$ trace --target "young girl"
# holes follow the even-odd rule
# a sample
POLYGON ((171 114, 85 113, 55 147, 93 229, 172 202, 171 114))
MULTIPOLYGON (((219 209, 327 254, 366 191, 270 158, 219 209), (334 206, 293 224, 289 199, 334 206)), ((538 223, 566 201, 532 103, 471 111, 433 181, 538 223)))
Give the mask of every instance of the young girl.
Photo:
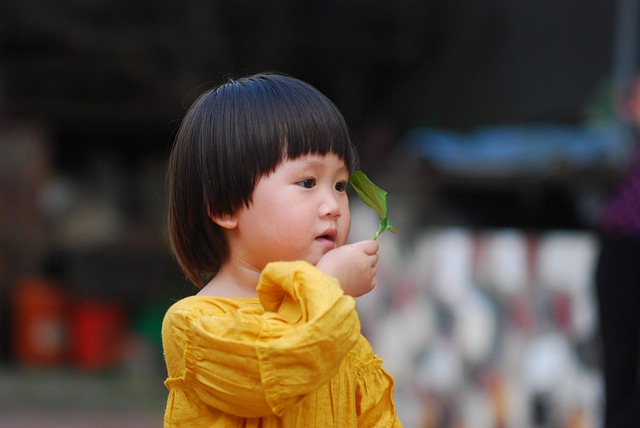
POLYGON ((169 391, 164 427, 399 427, 393 397, 393 382, 361 333, 354 298, 373 290, 378 247, 374 240, 345 244, 351 224, 346 188, 351 171, 356 167, 357 156, 341 113, 324 95, 306 83, 284 75, 260 74, 228 82, 202 95, 189 110, 181 125, 169 162, 169 221, 173 250, 186 277, 200 289, 198 294, 175 303, 166 314, 161 332, 169 378, 165 383, 169 391))

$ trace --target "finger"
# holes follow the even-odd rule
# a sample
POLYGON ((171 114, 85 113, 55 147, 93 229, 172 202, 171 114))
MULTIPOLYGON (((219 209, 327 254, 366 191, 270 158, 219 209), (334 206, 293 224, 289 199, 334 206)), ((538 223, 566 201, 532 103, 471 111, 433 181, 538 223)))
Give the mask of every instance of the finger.
POLYGON ((372 268, 373 266, 374 268, 377 264, 379 260, 379 255, 376 253, 371 256, 373 260, 372 268))
POLYGON ((371 255, 373 255, 377 253, 379 249, 379 246, 377 242, 373 240, 365 240, 367 241, 362 241, 358 243, 358 244, 366 254, 371 255))

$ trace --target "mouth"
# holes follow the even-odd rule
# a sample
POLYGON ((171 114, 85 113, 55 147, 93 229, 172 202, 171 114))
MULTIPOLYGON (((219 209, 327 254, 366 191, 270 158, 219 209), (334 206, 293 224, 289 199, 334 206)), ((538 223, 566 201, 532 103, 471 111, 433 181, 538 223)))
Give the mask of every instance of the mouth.
POLYGON ((337 229, 333 228, 329 228, 331 229, 328 229, 322 234, 316 237, 316 240, 323 242, 331 243, 331 244, 335 245, 335 241, 337 237, 337 229))

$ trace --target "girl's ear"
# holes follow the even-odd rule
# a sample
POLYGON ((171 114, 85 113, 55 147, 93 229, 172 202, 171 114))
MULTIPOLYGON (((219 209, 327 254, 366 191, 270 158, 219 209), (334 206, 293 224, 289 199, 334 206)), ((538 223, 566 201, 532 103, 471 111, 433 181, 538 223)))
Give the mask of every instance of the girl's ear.
POLYGON ((209 212, 209 218, 215 223, 221 227, 229 230, 237 228, 237 216, 229 214, 220 215, 220 216, 212 214, 213 213, 209 212))

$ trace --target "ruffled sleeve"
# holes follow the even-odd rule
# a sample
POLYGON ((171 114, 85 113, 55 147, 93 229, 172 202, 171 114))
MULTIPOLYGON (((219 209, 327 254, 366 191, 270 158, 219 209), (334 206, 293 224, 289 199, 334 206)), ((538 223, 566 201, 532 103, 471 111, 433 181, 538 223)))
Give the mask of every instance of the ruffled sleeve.
POLYGON ((356 394, 358 421, 358 426, 364 428, 377 426, 393 428, 400 428, 402 425, 396 414, 394 399, 394 382, 392 378, 382 367, 382 360, 373 353, 370 345, 366 340, 362 340, 350 353, 348 357, 354 367, 358 367, 358 376, 356 394))
MULTIPOLYGON (((335 374, 344 358, 357 342, 360 334, 360 325, 353 298, 344 295, 337 281, 306 262, 279 262, 267 265, 262 273, 257 290, 261 305, 240 306, 237 310, 221 313, 189 310, 187 305, 164 319, 163 336, 173 336, 178 343, 180 336, 186 337, 183 353, 185 370, 183 374, 170 374, 167 385, 178 382, 189 386, 202 402, 223 412, 242 417, 259 417, 274 414, 280 416, 288 408, 330 380, 335 374)), ((170 366, 171 351, 165 355, 170 366)))

